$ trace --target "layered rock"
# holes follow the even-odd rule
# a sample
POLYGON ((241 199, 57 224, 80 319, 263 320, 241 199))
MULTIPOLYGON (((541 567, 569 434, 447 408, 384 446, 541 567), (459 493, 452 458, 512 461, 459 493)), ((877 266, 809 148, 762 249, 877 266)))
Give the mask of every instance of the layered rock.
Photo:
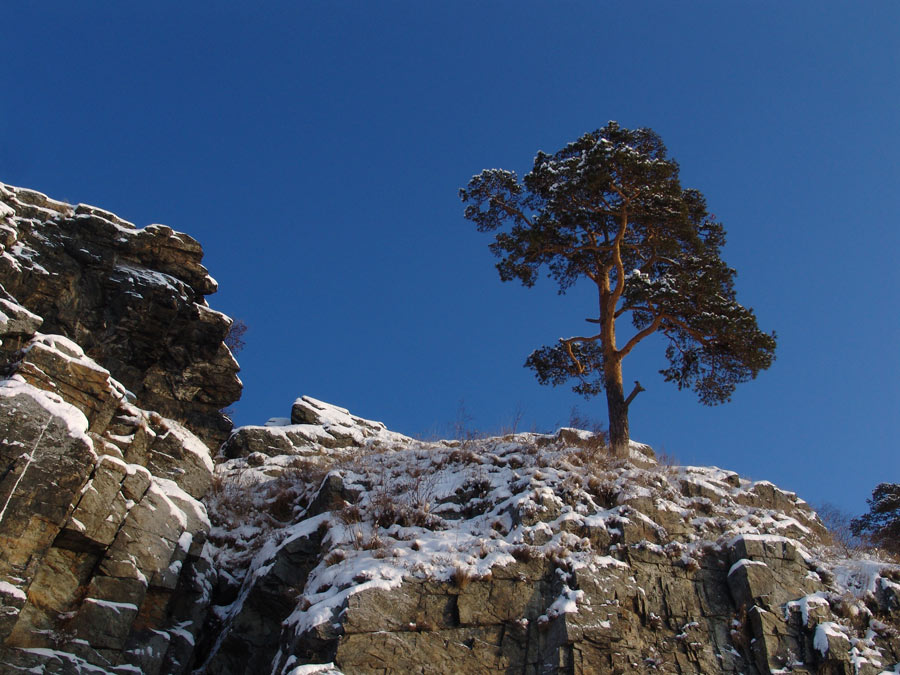
POLYGON ((291 419, 272 420, 269 426, 238 430, 223 448, 216 490, 209 498, 214 561, 222 572, 201 649, 205 658, 199 672, 208 674, 313 672, 316 663, 326 672, 719 673, 879 673, 900 663, 900 567, 871 559, 843 558, 827 546, 827 532, 805 502, 765 481, 752 482, 717 468, 660 466, 646 447, 633 445, 631 461, 611 460, 597 437, 571 429, 549 436, 526 434, 477 441, 425 443, 394 434, 314 399, 299 399, 291 419))
POLYGON ((215 286, 199 263, 200 248, 188 238, 160 226, 138 230, 105 212, 81 205, 72 208, 37 193, 0 186, 0 468, 0 672, 182 673, 189 670, 215 577, 205 546, 210 524, 201 499, 211 485, 213 464, 207 444, 185 426, 190 424, 212 444, 230 425, 216 408, 237 396, 236 364, 221 340, 231 321, 206 307, 202 297, 215 286), (170 419, 149 408, 154 405, 179 419, 170 419))
MULTIPOLYGON (((139 229, 108 211, 81 204, 73 207, 30 190, 0 185, 0 286, 22 307, 43 319, 42 331, 68 337, 135 395, 135 404, 185 425, 215 449, 227 437, 232 424, 219 411, 239 398, 241 385, 235 374, 239 368, 223 341, 232 320, 209 308, 203 297, 216 291, 216 283, 201 263, 202 250, 197 240, 159 224, 139 229)), ((6 348, 14 350, 20 345, 12 339, 6 348)))

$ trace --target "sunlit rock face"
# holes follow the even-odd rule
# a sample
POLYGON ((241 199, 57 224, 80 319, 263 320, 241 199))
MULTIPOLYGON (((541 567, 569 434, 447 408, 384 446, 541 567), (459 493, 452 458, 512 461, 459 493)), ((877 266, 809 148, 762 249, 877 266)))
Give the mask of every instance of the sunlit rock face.
POLYGON ((231 320, 207 307, 202 297, 216 286, 199 263, 201 252, 195 241, 161 226, 138 230, 109 213, 81 205, 73 208, 34 192, 0 185, 0 672, 188 672, 214 580, 206 545, 210 522, 201 499, 213 480, 212 448, 229 433, 231 423, 217 411, 239 395, 236 364, 222 341, 231 320))
MULTIPOLYGON (((0 285, 21 306, 41 318, 43 333, 62 335, 78 344, 88 357, 107 370, 135 396, 135 404, 181 423, 215 449, 227 436, 232 425, 220 411, 240 397, 241 384, 236 375, 239 368, 223 341, 232 320, 209 308, 203 297, 216 291, 216 283, 201 263, 202 249, 194 239, 160 224, 139 229, 108 211, 85 205, 70 206, 37 192, 0 184, 0 285)), ((14 340, 7 347, 16 348, 14 340)))

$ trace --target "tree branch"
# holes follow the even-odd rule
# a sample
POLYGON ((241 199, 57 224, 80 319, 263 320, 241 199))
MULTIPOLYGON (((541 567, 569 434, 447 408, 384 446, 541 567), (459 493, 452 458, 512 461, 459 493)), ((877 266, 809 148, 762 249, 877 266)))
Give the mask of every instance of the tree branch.
POLYGON ((625 279, 624 265, 622 259, 621 252, 621 248, 628 225, 628 213, 627 208, 623 208, 621 214, 621 226, 615 237, 612 248, 613 258, 613 263, 616 269, 616 286, 613 290, 610 297, 608 311, 615 319, 615 308, 624 291, 625 279))
POLYGON ((626 399, 624 404, 627 409, 636 396, 641 392, 646 391, 642 386, 639 381, 636 380, 634 389, 632 391, 626 399))
POLYGON ((616 352, 617 355, 620 359, 623 358, 641 341, 658 330, 662 324, 664 319, 664 315, 657 315, 653 320, 650 325, 632 337, 624 347, 616 352))
POLYGON ((531 221, 521 210, 509 205, 505 200, 495 197, 491 197, 492 202, 493 201, 511 216, 520 218, 531 228, 535 227, 531 221))
POLYGON ((585 369, 581 362, 574 354, 572 347, 572 342, 569 340, 565 340, 561 339, 560 341, 565 345, 567 352, 569 356, 572 360, 576 367, 578 377, 582 379, 585 369))
MULTIPOLYGON (((629 341, 622 349, 617 352, 618 358, 623 358, 641 341, 658 330, 664 322, 669 322, 680 328, 704 346, 708 346, 710 343, 706 336, 696 330, 691 328, 683 321, 673 316, 663 313, 657 313, 650 325, 632 337, 629 341)), ((652 313, 660 311, 652 308, 634 307, 630 310, 646 311, 652 313)))
POLYGON ((569 345, 573 343, 582 342, 592 342, 597 340, 602 337, 602 333, 597 333, 599 334, 590 337, 584 336, 578 336, 567 338, 560 338, 559 341, 564 344, 569 345))

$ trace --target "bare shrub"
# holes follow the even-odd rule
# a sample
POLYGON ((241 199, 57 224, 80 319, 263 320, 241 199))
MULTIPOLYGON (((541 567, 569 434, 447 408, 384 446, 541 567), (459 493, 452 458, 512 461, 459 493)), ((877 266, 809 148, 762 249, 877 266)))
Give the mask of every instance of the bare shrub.
POLYGON ((301 494, 305 491, 305 486, 289 476, 282 476, 267 482, 264 486, 264 502, 268 515, 282 523, 292 521, 302 508, 299 503, 301 494))
POLYGON ((320 485, 329 471, 329 467, 323 465, 303 457, 294 457, 287 466, 283 475, 290 475, 297 479, 311 484, 320 485))
POLYGON ((748 619, 746 605, 742 605, 736 614, 732 617, 730 635, 733 644, 738 651, 745 652, 749 649, 752 639, 748 619))
POLYGON ((225 336, 224 342, 229 349, 233 354, 237 354, 245 348, 246 344, 243 338, 248 329, 247 323, 240 319, 234 319, 225 336))
POLYGON ((459 400, 456 416, 452 426, 452 437, 457 440, 466 441, 476 440, 484 437, 484 434, 473 427, 472 424, 474 418, 467 410, 464 399, 459 400))
POLYGON ((448 457, 449 463, 464 464, 481 464, 481 457, 473 451, 470 447, 461 447, 453 450, 448 457))
POLYGON ((548 547, 545 551, 545 557, 553 563, 557 567, 567 569, 572 561, 570 559, 571 551, 564 546, 558 545, 548 547))
POLYGON ((213 525, 228 526, 234 523, 246 520, 248 516, 256 511, 252 487, 228 480, 219 474, 214 474, 211 486, 206 498, 206 502, 209 506, 209 515, 213 525))
POLYGON ((570 461, 575 460, 589 472, 594 474, 609 470, 620 465, 622 461, 616 459, 610 454, 605 438, 593 437, 585 441, 580 439, 578 448, 568 456, 570 461))
POLYGON ((611 508, 617 504, 618 496, 620 492, 620 488, 612 481, 599 478, 595 476, 590 476, 587 481, 587 487, 588 491, 602 507, 607 509, 611 508))
POLYGON ((398 522, 400 515, 400 509, 393 497, 384 489, 380 489, 370 495, 369 508, 373 523, 378 527, 386 528, 398 522))
POLYGON ((657 456, 656 468, 665 473, 669 473, 674 469, 681 465, 680 464, 675 456, 664 451, 657 456))
POLYGON ((499 430, 499 436, 507 436, 516 434, 520 424, 524 415, 523 403, 519 402, 514 409, 509 422, 501 426, 499 430))
POLYGON ((348 504, 337 512, 338 518, 346 525, 350 525, 360 523, 362 519, 362 513, 360 507, 356 504, 348 504))
POLYGON ((820 519, 825 526, 831 539, 831 543, 843 551, 847 555, 864 547, 864 543, 861 538, 854 535, 851 528, 851 516, 834 504, 826 502, 814 508, 820 519))
POLYGON ((592 432, 596 436, 601 436, 605 445, 606 439, 607 434, 605 426, 599 420, 590 417, 582 413, 576 405, 570 410, 569 426, 573 428, 592 432))

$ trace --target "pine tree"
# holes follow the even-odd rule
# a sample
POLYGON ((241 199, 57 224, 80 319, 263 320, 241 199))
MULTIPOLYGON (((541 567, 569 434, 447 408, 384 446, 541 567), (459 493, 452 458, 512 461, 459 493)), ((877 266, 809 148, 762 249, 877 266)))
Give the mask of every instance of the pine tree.
POLYGON ((490 168, 473 177, 459 195, 466 205, 465 216, 483 232, 497 232, 490 249, 499 259, 497 266, 502 281, 516 280, 531 288, 543 269, 557 282, 560 294, 585 278, 597 286, 597 311, 585 320, 596 327, 586 335, 569 337, 534 351, 526 361, 541 383, 557 385, 575 379, 573 390, 587 397, 606 391, 611 446, 616 456, 628 456, 628 408, 642 388, 639 382, 626 398, 623 385, 622 361, 637 345, 655 332, 667 337, 665 380, 694 390, 703 404, 712 405, 728 401, 738 383, 752 379, 774 361, 775 335, 760 331, 753 311, 737 303, 734 288, 735 273, 719 256, 726 237, 722 226, 707 211, 705 198, 698 190, 681 188, 678 164, 668 157, 661 138, 650 129, 628 130, 611 121, 603 128, 586 134, 553 155, 538 152, 532 169, 520 182, 515 172, 490 168), (616 336, 620 319, 628 315, 635 330, 620 343, 616 336))
POLYGON ((880 483, 874 490, 871 497, 867 501, 870 508, 868 513, 852 520, 850 525, 852 534, 865 537, 877 546, 883 548, 896 554, 900 554, 900 484, 892 483, 880 483))

